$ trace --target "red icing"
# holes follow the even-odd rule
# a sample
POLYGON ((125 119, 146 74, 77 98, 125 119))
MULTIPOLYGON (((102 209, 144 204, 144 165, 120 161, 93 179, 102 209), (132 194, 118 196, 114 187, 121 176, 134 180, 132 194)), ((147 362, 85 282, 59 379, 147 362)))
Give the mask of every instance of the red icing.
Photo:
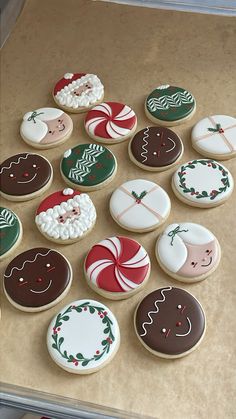
POLYGON ((67 86, 73 82, 71 81, 74 81, 81 78, 81 77, 86 75, 86 73, 75 73, 72 77, 71 79, 67 79, 63 78, 59 80, 56 84, 54 88, 54 95, 55 95, 60 91, 66 86, 67 86))
POLYGON ((52 194, 45 198, 39 206, 37 210, 36 215, 37 215, 42 212, 46 212, 49 208, 53 208, 55 205, 59 205, 63 202, 65 202, 69 200, 69 199, 73 199, 75 195, 80 195, 80 192, 78 191, 74 191, 73 194, 69 195, 63 195, 63 191, 59 191, 52 194))

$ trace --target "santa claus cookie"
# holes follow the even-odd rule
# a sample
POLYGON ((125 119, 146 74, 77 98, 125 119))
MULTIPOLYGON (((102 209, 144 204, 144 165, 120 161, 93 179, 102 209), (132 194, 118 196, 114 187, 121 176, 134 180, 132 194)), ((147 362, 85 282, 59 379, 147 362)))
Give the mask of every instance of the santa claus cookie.
POLYGON ((142 179, 136 179, 124 183, 113 192, 110 201, 110 212, 112 217, 119 225, 127 230, 137 232, 144 232, 153 230, 163 224, 169 216, 171 205, 169 197, 165 191, 158 185, 150 181, 142 179))
POLYGON ((185 290, 169 286, 154 291, 147 295, 139 304, 136 310, 134 320, 135 330, 139 340, 147 350, 156 355, 163 358, 179 358, 189 354, 198 347, 204 337, 206 326, 205 314, 200 304, 195 297, 185 290))
POLYGON ((148 118, 153 122, 157 124, 171 126, 178 125, 188 120, 192 117, 195 112, 196 108, 196 102, 192 94, 188 91, 182 88, 174 86, 166 85, 162 85, 153 90, 149 95, 146 100, 145 105, 145 112, 148 118))
POLYGON ((77 73, 66 73, 63 78, 58 81, 55 86, 53 92, 53 97, 58 106, 63 109, 70 112, 75 113, 84 112, 102 101, 104 96, 104 87, 101 82, 99 78, 93 74, 77 73))
POLYGON ((120 340, 120 336, 119 327, 116 319, 112 312, 103 304, 93 300, 85 299, 73 302, 60 310, 57 316, 53 318, 49 326, 47 336, 47 345, 49 353, 56 364, 68 372, 76 374, 87 374, 95 372, 102 368, 110 362, 118 351, 120 340))
POLYGON ((69 244, 84 238, 92 229, 96 221, 96 211, 91 199, 87 194, 67 188, 62 191, 55 192, 44 199, 37 209, 35 220, 37 226, 39 230, 47 239, 57 243, 69 244))
POLYGON ((51 308, 64 298, 68 292, 70 288, 72 280, 72 269, 70 264, 66 258, 59 252, 46 248, 33 248, 20 254, 11 261, 7 267, 4 276, 4 280, 3 284, 5 293, 7 298, 13 306, 23 311, 32 312, 42 311, 51 308))
POLYGON ((61 161, 61 174, 65 182, 70 186, 80 190, 89 191, 100 189, 110 183, 116 175, 117 167, 117 162, 115 156, 110 150, 103 146, 95 144, 80 144, 75 147, 66 151, 61 161))
POLYGON ((1 190, 0 192, 3 197, 9 200, 16 201, 24 201, 32 199, 44 193, 51 185, 53 177, 53 170, 49 161, 44 157, 40 155, 31 153, 22 153, 10 157, 3 162, 0 166, 0 178, 1 190))
POLYGON ((172 187, 175 194, 181 201, 192 206, 207 208, 216 206, 224 203, 229 198, 233 191, 234 183, 232 176, 227 168, 213 160, 203 159, 199 159, 197 160, 193 160, 180 166, 173 176, 172 181, 172 187))
POLYGON ((16 214, 11 210, 7 208, 0 207, 0 261, 4 258, 9 256, 17 247, 20 243, 22 238, 22 225, 20 220, 16 214))
POLYGON ((224 115, 213 115, 205 118, 198 122, 194 127, 191 134, 192 138, 192 144, 195 149, 201 154, 206 157, 215 158, 220 160, 229 159, 236 155, 236 119, 232 117, 224 115))
POLYGON ((148 127, 136 133, 130 142, 129 147, 129 155, 131 160, 138 166, 146 170, 153 171, 162 171, 170 168, 176 164, 180 159, 184 151, 183 144, 178 135, 168 128, 160 127, 148 127))
POLYGON ((70 136, 73 130, 73 122, 69 115, 68 115, 61 110, 56 108, 42 108, 26 113, 23 118, 23 121, 20 128, 20 132, 21 136, 26 143, 33 147, 40 149, 46 149, 55 147, 65 142, 70 136))
POLYGON ((125 140, 131 136, 135 131, 137 124, 137 118, 133 110, 128 106, 120 103, 114 102, 105 102, 93 108, 88 113, 85 119, 85 128, 89 136, 99 142, 110 144, 117 143, 125 140))
POLYGON ((99 294, 105 297, 116 300, 128 298, 141 290, 145 286, 150 274, 150 259, 145 249, 136 241, 127 237, 116 236, 105 239, 94 245, 87 255, 84 266, 85 274, 89 286, 99 294))
POLYGON ((169 225, 160 236, 156 244, 156 257, 162 269, 170 276, 182 282, 191 283, 203 280, 215 271, 219 264, 221 256, 221 251, 219 243, 216 237, 206 228, 198 224, 186 222, 178 224, 177 223, 169 225))

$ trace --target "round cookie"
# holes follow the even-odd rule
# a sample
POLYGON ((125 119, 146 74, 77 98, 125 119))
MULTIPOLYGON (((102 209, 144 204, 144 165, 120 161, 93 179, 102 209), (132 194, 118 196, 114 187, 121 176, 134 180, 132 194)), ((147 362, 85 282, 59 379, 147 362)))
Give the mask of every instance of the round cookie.
POLYGON ((198 224, 186 222, 186 223, 173 224, 169 225, 159 237, 156 244, 156 257, 162 269, 170 276, 182 282, 191 283, 203 280, 214 272, 220 263, 221 255, 221 251, 219 243, 216 237, 206 228, 198 224))
POLYGON ((76 374, 87 374, 95 372, 102 368, 112 360, 119 348, 120 340, 120 334, 118 322, 113 314, 108 307, 101 303, 90 299, 86 299, 73 302, 62 309, 53 319, 49 326, 47 336, 47 345, 49 353, 55 363, 66 371, 76 374))
POLYGON ((53 177, 53 170, 49 161, 44 157, 40 155, 31 153, 22 153, 10 157, 3 162, 0 166, 0 178, 1 190, 0 192, 3 197, 9 200, 16 201, 27 201, 43 194, 51 185, 53 177))
POLYGON ((20 243, 22 238, 22 225, 20 220, 16 214, 11 210, 7 208, 0 207, 0 260, 1 260, 9 256, 17 247, 20 243))
POLYGON ((60 168, 62 177, 67 184, 73 188, 82 190, 83 191, 91 191, 101 189, 112 181, 116 174, 117 168, 117 162, 115 156, 110 150, 103 146, 95 144, 80 144, 66 151, 62 159, 60 168))
POLYGON ((39 206, 36 212, 35 222, 39 230, 47 239, 57 243, 69 244, 84 238, 92 229, 96 221, 96 211, 93 202, 87 194, 67 188, 62 191, 59 191, 52 194, 45 198, 39 206))
POLYGON ((110 201, 110 211, 111 215, 116 222, 118 224, 125 229, 134 232, 142 232, 151 231, 163 224, 165 222, 169 215, 171 207, 171 203, 168 195, 160 186, 153 182, 142 179, 136 179, 124 183, 113 192, 110 201))
POLYGON ((111 144, 120 142, 125 140, 128 138, 134 133, 137 126, 137 118, 133 110, 128 106, 120 103, 114 102, 105 102, 91 109, 88 113, 85 119, 85 128, 88 135, 93 139, 99 142, 107 144, 111 144))
POLYGON ((230 116, 222 115, 215 115, 204 118, 200 121, 193 127, 191 136, 192 138, 192 144, 193 148, 201 154, 206 157, 215 158, 220 160, 224 160, 232 158, 236 155, 236 119, 230 116))
POLYGON ((32 312, 39 312, 51 308, 64 298, 67 294, 70 288, 72 280, 72 269, 70 264, 66 258, 59 252, 46 248, 33 248, 18 255, 10 262, 5 271, 3 284, 5 294, 10 303, 17 308, 23 311, 32 312))
POLYGON ((234 182, 231 174, 226 167, 213 160, 205 159, 197 159, 188 162, 179 167, 172 177, 172 188, 176 196, 183 202, 192 206, 207 208, 217 206, 224 203, 231 195, 234 187, 234 182))
POLYGON ((93 246, 88 253, 85 260, 84 269, 86 278, 89 286, 99 294, 105 297, 116 300, 128 298, 141 290, 145 286, 150 274, 150 259, 145 249, 136 241, 127 237, 115 236, 101 241, 93 246))
POLYGON ((188 120, 192 117, 195 112, 196 108, 196 103, 195 99, 191 93, 182 88, 174 86, 167 85, 163 85, 158 87, 151 92, 147 98, 145 102, 145 112, 147 117, 153 122, 157 124, 171 126, 178 125, 188 120))
POLYGON ((53 108, 42 108, 26 113, 23 118, 23 122, 21 123, 20 132, 22 138, 26 143, 35 148, 42 149, 47 149, 55 147, 65 142, 70 136, 73 130, 73 122, 69 115, 65 114, 61 109, 53 108))
POLYGON ((148 127, 137 132, 130 142, 129 145, 129 154, 130 158, 135 164, 143 169, 151 171, 162 171, 170 168, 178 162, 182 156, 184 150, 182 142, 178 135, 168 128, 162 127, 148 127))
POLYGON ((53 92, 53 97, 55 101, 60 108, 73 113, 85 112, 86 111, 102 101, 104 96, 104 87, 101 82, 97 76, 93 74, 77 73, 66 73, 63 78, 58 81, 55 86, 53 92))
POLYGON ((167 286, 167 287, 155 290, 146 296, 139 304, 135 313, 134 323, 136 333, 140 341, 148 351, 160 357, 172 359, 182 357, 189 354, 198 347, 204 337, 206 326, 206 321, 204 312, 200 304, 195 297, 183 289, 167 286))

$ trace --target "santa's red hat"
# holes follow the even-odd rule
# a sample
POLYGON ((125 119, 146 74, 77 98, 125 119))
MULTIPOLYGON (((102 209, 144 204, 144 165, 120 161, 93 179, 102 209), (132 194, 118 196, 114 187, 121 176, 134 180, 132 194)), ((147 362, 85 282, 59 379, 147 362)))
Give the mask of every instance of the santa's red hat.
POLYGON ((63 78, 58 81, 54 88, 54 95, 55 95, 67 86, 71 84, 72 82, 77 80, 81 78, 81 77, 86 75, 86 73, 74 73, 76 74, 70 73, 66 73, 63 78))
POLYGON ((70 188, 66 188, 66 189, 54 193, 48 196, 40 205, 37 210, 36 215, 40 214, 42 212, 46 212, 48 209, 53 208, 57 205, 59 205, 63 202, 67 202, 69 199, 73 199, 76 195, 80 195, 80 191, 74 191, 74 190, 70 188))

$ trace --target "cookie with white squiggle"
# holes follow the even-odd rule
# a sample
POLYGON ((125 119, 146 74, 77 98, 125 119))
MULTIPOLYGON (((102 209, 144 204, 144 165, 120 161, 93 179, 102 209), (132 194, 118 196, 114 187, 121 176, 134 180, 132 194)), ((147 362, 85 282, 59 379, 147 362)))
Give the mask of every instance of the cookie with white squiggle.
POLYGON ((204 311, 200 303, 193 295, 182 289, 168 286, 156 290, 147 295, 139 304, 136 310, 134 320, 135 330, 138 338, 147 350, 156 355, 163 358, 179 358, 189 354, 199 346, 204 336, 206 328, 206 320, 204 311))

